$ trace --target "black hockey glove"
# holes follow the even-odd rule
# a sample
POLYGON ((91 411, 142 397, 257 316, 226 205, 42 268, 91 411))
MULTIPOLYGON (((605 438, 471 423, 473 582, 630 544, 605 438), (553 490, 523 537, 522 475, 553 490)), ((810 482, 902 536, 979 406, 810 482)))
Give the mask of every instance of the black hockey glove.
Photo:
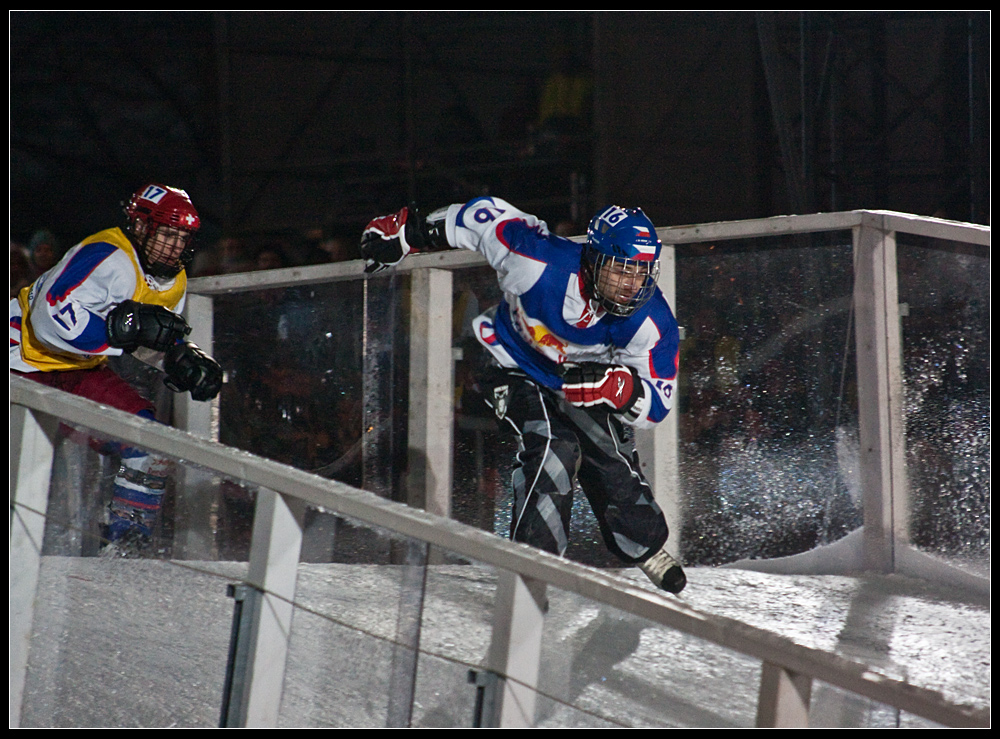
POLYGON ((564 397, 573 405, 582 407, 607 406, 615 413, 628 414, 636 408, 643 398, 643 385, 636 369, 621 365, 609 365, 593 362, 569 363, 562 365, 563 384, 562 388, 564 397))
POLYGON ((120 348, 127 353, 131 353, 140 347, 144 347, 162 352, 168 350, 191 331, 184 318, 161 306, 141 303, 127 299, 111 310, 106 319, 108 346, 120 348))
POLYGON ((419 252, 447 248, 448 244, 443 232, 445 210, 434 211, 429 218, 425 220, 414 205, 410 204, 396 213, 371 220, 362 235, 360 247, 362 256, 366 261, 365 273, 375 273, 396 265, 412 252, 419 252))
POLYGON ((223 373, 220 365, 192 342, 180 342, 167 352, 164 358, 165 386, 175 392, 190 391, 192 398, 197 401, 206 401, 215 398, 220 392, 223 382, 223 373))

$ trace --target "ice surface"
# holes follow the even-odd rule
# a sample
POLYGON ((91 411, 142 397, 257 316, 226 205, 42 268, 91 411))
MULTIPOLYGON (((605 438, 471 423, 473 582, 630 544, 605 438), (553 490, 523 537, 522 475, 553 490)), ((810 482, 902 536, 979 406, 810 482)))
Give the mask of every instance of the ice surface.
MULTIPOLYGON (((243 563, 184 563, 44 557, 36 612, 22 726, 31 727, 190 727, 218 725, 233 606, 225 587, 245 574, 243 563)), ((831 650, 977 709, 990 707, 990 612, 988 598, 899 576, 784 575, 737 568, 691 568, 683 602, 704 612, 737 619, 811 647, 831 650)), ((538 720, 540 726, 728 727, 753 725, 760 677, 759 661, 550 588, 538 720)), ((299 572, 296 611, 280 721, 286 727, 384 727, 401 568, 389 565, 303 564, 299 572)), ((496 573, 478 565, 442 565, 429 567, 413 726, 470 726, 475 688, 468 683, 468 669, 482 666, 489 641, 496 573)), ((930 722, 815 683, 811 715, 814 726, 928 726, 930 722)), ((643 587, 651 587, 637 570, 623 570, 621 576, 643 587)))

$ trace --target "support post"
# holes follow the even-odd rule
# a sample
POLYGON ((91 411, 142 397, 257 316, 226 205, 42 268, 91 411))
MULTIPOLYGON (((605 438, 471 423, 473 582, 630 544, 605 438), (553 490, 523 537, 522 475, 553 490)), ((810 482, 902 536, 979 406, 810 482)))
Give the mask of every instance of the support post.
POLYGON ((763 662, 762 672, 756 724, 757 728, 808 728, 809 712, 812 679, 808 676, 792 672, 768 662, 763 662))
MULTIPOLYGON (((211 513, 217 491, 211 475, 194 468, 180 466, 175 476, 175 527, 173 557, 179 559, 209 560, 215 558, 215 534, 211 526, 211 513)), ((187 392, 174 395, 174 425, 198 437, 218 441, 218 428, 219 398, 206 402, 194 401, 187 392)), ((189 294, 186 299, 184 315, 193 332, 187 338, 211 356, 213 352, 213 300, 211 296, 189 294)))
MULTIPOLYGON (((193 401, 189 393, 180 393, 174 396, 174 425, 199 437, 218 441, 218 425, 215 421, 218 414, 218 398, 210 402, 193 401)), ((214 339, 213 297, 204 295, 188 294, 185 301, 184 318, 193 329, 187 339, 198 345, 203 351, 212 356, 214 339)))
POLYGON ((903 417, 903 378, 901 354, 895 233, 884 229, 880 215, 870 214, 854 230, 855 289, 854 297, 857 355, 860 467, 864 522, 863 557, 865 569, 886 573, 895 571, 895 544, 908 542, 908 507, 905 473, 905 429, 903 417))
POLYGON ((508 571, 502 571, 498 580, 492 639, 488 659, 490 671, 503 677, 494 719, 496 727, 530 727, 534 726, 536 690, 540 666, 542 634, 547 607, 546 584, 508 571))
POLYGON ((418 269, 411 274, 411 292, 408 457, 408 504, 448 518, 451 506, 454 407, 454 371, 452 347, 453 303, 453 279, 451 271, 438 269, 418 269))
POLYGON ((10 489, 11 495, 9 561, 17 565, 9 568, 9 726, 16 729, 20 724, 35 604, 40 573, 42 548, 55 443, 58 427, 55 420, 21 406, 11 405, 10 410, 10 489))
POLYGON ((248 576, 249 584, 263 593, 260 604, 250 615, 250 644, 246 655, 243 675, 234 674, 232 681, 234 688, 229 697, 228 715, 231 726, 262 728, 277 726, 290 641, 297 571, 301 549, 305 504, 261 487, 258 491, 248 576))
MULTIPOLYGON (((684 523, 684 508, 681 498, 679 467, 679 441, 677 383, 674 387, 674 406, 666 419, 652 428, 637 430, 635 436, 641 471, 652 489, 656 501, 664 512, 670 530, 669 549, 675 557, 682 559, 683 553, 680 549, 682 531, 684 523)), ((661 250, 661 268, 658 284, 671 309, 676 313, 676 247, 665 243, 661 250)))

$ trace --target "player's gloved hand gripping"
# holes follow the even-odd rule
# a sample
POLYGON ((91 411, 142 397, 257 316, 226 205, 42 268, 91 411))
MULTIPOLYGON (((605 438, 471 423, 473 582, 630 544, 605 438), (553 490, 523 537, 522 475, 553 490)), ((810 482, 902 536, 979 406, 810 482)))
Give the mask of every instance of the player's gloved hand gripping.
POLYGON ((593 362, 582 363, 568 363, 562 366, 563 385, 562 390, 564 396, 569 403, 581 407, 606 406, 616 413, 626 414, 633 410, 643 399, 643 385, 636 369, 621 365, 609 365, 593 362))
POLYGON ((223 372, 220 365, 192 342, 180 341, 167 351, 164 358, 165 386, 175 392, 190 391, 192 398, 197 401, 206 401, 215 398, 220 392, 223 382, 223 372))
POLYGON ((362 235, 361 244, 361 252, 366 261, 365 273, 373 273, 381 271, 397 264, 411 252, 419 252, 423 246, 423 242, 418 215, 413 207, 405 207, 396 213, 374 219, 367 226, 362 235))
POLYGON ((184 318, 159 305, 147 304, 131 300, 125 300, 110 311, 106 320, 108 346, 119 348, 130 354, 141 346, 161 352, 167 351, 191 331, 184 318))
POLYGON ((413 203, 396 213, 371 220, 362 235, 360 247, 361 253, 366 262, 365 273, 375 273, 396 265, 412 252, 428 251, 448 248, 447 240, 444 234, 444 220, 446 209, 441 209, 432 213, 425 219, 413 203))
POLYGON ((164 384, 174 392, 190 391, 193 399, 199 401, 210 400, 217 396, 223 383, 223 373, 220 365, 193 343, 183 339, 192 331, 183 318, 161 306, 126 300, 114 308, 108 315, 106 323, 109 346, 121 348, 128 354, 143 346, 164 353, 164 384))

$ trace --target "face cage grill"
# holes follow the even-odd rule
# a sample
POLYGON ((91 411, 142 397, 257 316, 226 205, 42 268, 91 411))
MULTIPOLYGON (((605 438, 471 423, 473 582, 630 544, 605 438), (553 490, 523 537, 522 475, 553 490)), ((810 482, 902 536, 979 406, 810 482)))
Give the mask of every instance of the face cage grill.
POLYGON ((654 294, 658 278, 660 265, 658 261, 652 262, 617 257, 600 253, 591 255, 592 281, 594 296, 607 312, 618 317, 626 317, 631 315, 645 304, 654 294), (630 296, 620 293, 624 276, 629 270, 646 270, 645 280, 633 293, 631 289, 626 291, 630 296))
MULTIPOLYGON (((193 240, 195 235, 193 232, 185 232, 184 246, 179 255, 172 258, 168 256, 171 250, 165 242, 156 242, 156 236, 162 224, 144 221, 147 231, 141 239, 133 239, 138 242, 137 251, 145 271, 153 277, 165 279, 173 278, 191 262, 194 254, 193 240)), ((133 222, 132 230, 135 237, 135 222, 133 222)))

